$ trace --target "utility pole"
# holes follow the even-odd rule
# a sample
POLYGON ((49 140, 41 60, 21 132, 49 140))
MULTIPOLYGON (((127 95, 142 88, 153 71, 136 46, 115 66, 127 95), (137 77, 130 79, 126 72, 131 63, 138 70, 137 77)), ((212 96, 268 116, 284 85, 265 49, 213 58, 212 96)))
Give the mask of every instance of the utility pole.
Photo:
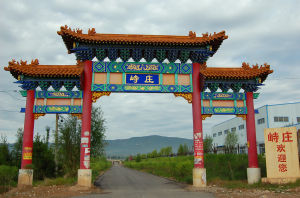
POLYGON ((59 116, 60 115, 56 114, 56 122, 55 137, 55 164, 56 174, 58 170, 58 124, 59 116))

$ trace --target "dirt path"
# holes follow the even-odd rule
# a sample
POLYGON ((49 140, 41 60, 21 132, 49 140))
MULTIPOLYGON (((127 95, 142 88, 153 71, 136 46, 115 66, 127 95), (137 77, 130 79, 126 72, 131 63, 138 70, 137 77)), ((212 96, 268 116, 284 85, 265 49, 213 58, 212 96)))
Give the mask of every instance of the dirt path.
POLYGON ((150 174, 130 169, 120 166, 114 166, 97 180, 96 184, 103 190, 102 194, 95 195, 91 195, 79 196, 81 198, 99 197, 108 198, 114 197, 139 198, 143 197, 144 198, 183 198, 212 198, 216 197, 211 193, 205 192, 194 192, 186 190, 186 185, 183 185, 176 182, 171 181, 167 179, 150 174))
POLYGON ((114 166, 109 170, 96 181, 98 187, 93 187, 92 189, 88 189, 76 186, 38 186, 21 190, 16 188, 5 194, 0 195, 0 197, 19 198, 27 198, 45 197, 50 198, 59 197, 75 197, 80 198, 101 197, 105 198, 110 197, 128 197, 132 198, 137 197, 145 197, 174 198, 179 197, 186 198, 191 198, 195 197, 200 198, 211 198, 215 197, 220 198, 250 198, 254 197, 261 198, 300 198, 300 187, 283 191, 276 192, 272 191, 255 189, 229 189, 218 187, 214 185, 201 189, 197 189, 189 185, 182 184, 163 178, 146 173, 118 166, 114 166))

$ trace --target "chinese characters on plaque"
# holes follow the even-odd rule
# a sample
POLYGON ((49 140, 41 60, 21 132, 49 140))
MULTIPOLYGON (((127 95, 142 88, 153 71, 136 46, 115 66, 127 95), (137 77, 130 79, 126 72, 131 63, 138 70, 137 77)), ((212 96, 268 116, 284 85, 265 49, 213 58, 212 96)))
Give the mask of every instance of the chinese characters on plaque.
POLYGON ((267 173, 267 178, 291 178, 300 177, 299 166, 298 148, 297 137, 297 131, 295 127, 288 127, 284 128, 272 128, 264 130, 265 144, 266 159, 267 173))

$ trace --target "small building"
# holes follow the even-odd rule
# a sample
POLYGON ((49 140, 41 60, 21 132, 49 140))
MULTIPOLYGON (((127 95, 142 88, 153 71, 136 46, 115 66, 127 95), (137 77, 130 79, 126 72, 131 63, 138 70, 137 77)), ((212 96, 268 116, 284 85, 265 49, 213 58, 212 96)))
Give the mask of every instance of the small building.
MULTIPOLYGON (((263 154, 265 152, 264 135, 264 128, 274 128, 291 126, 295 126, 299 131, 300 127, 300 102, 296 102, 294 103, 289 103, 270 105, 265 105, 255 110, 256 130, 257 150, 259 154, 263 154)), ((247 153, 247 142, 246 125, 246 121, 239 117, 235 117, 213 126, 210 134, 213 138, 213 144, 216 152, 221 153, 225 151, 224 145, 226 136, 229 132, 235 132, 238 137, 238 143, 236 146, 236 153, 247 153)))

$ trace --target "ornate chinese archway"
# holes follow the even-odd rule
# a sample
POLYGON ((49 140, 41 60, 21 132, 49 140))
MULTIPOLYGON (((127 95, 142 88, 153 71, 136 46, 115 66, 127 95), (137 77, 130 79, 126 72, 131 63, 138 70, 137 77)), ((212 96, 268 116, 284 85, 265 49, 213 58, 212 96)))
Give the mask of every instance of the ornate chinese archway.
POLYGON ((190 32, 188 36, 146 35, 110 34, 97 34, 94 29, 89 29, 88 34, 84 34, 78 28, 76 31, 64 26, 58 32, 65 44, 69 53, 75 53, 77 61, 76 65, 40 65, 37 59, 30 63, 11 61, 6 69, 15 77, 23 90, 22 95, 27 98, 26 103, 24 129, 22 163, 19 175, 19 184, 31 184, 33 180, 25 180, 28 176, 26 166, 32 163, 32 152, 34 120, 42 115, 54 113, 72 114, 82 119, 80 166, 78 173, 78 185, 91 186, 90 153, 91 110, 92 103, 102 96, 108 96, 112 92, 172 93, 176 96, 184 97, 193 107, 194 161, 193 180, 194 186, 206 186, 206 170, 204 166, 203 139, 202 120, 216 114, 231 114, 239 116, 246 120, 247 128, 248 150, 249 167, 247 171, 249 183, 257 182, 260 178, 260 170, 258 166, 257 155, 253 99, 259 95, 254 93, 272 71, 269 65, 260 66, 256 65, 252 67, 245 63, 239 68, 206 67, 206 60, 214 55, 222 43, 227 37, 224 31, 216 34, 204 34, 198 38, 194 32, 190 32), (68 91, 59 91, 63 86, 68 91), (109 58, 110 62, 104 62, 104 58, 109 58), (124 62, 114 62, 119 58, 124 62), (139 62, 143 57, 147 62, 139 62), (38 86, 43 91, 35 91, 38 86), (131 58, 136 62, 127 62, 131 58), (78 91, 73 91, 73 87, 77 87, 78 91), (170 63, 162 63, 167 59, 170 63), (182 63, 174 63, 178 59, 182 63), (47 91, 51 85, 53 90, 47 91), (96 57, 98 61, 91 61, 96 57), (154 58, 159 62, 152 62, 154 58), (189 59, 193 63, 186 63, 189 59), (216 92, 220 88, 223 92, 216 92), (234 92, 228 92, 230 88, 234 92), (243 89, 243 94, 239 91, 243 89))

